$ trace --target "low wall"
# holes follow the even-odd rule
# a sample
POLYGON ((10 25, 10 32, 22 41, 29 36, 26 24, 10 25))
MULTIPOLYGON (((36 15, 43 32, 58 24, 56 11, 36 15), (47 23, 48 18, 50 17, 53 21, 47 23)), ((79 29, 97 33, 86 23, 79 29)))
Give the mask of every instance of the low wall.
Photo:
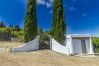
POLYGON ((40 49, 39 48, 39 38, 38 37, 33 40, 25 44, 18 47, 13 48, 11 51, 14 52, 26 52, 36 50, 40 49))
POLYGON ((67 48, 64 46, 60 44, 56 41, 53 39, 51 39, 51 50, 61 53, 68 55, 69 55, 69 51, 68 48, 67 48))
POLYGON ((4 35, 0 35, 0 41, 11 41, 11 36, 4 35))

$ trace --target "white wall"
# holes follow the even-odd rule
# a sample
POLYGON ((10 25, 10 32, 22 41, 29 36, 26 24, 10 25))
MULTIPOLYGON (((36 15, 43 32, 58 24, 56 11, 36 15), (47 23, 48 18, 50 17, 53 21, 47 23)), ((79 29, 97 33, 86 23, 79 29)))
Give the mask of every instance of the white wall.
POLYGON ((77 39, 73 39, 72 41, 73 47, 73 54, 82 54, 82 49, 81 40, 77 39))
MULTIPOLYGON (((72 45, 73 43, 73 48, 74 54, 84 54, 82 53, 82 49, 81 40, 79 39, 73 39, 72 43, 73 41, 72 45)), ((86 48, 87 54, 88 54, 92 53, 89 51, 92 51, 90 44, 90 38, 86 39, 85 40, 86 44, 86 48)))
POLYGON ((54 51, 68 55, 69 55, 69 52, 68 48, 67 48, 64 46, 58 43, 58 42, 53 39, 51 39, 51 49, 54 51))
POLYGON ((72 39, 71 38, 67 38, 66 41, 66 48, 68 48, 69 54, 72 54, 73 53, 72 44, 72 39))
POLYGON ((92 37, 90 37, 90 54, 93 54, 94 53, 92 41, 92 37))
POLYGON ((18 47, 13 48, 12 51, 13 52, 25 52, 29 51, 38 50, 39 48, 39 41, 38 37, 33 40, 29 42, 18 47))
POLYGON ((90 51, 90 39, 87 39, 86 42, 86 46, 87 52, 89 55, 90 51))

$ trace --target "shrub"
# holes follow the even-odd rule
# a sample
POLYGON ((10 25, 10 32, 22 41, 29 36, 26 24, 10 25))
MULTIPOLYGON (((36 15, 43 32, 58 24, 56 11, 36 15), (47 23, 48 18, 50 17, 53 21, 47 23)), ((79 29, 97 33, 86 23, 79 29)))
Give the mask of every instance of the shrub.
POLYGON ((40 34, 40 40, 39 41, 40 45, 40 49, 49 49, 50 47, 50 39, 47 33, 44 33, 40 34))
POLYGON ((99 38, 98 37, 94 37, 93 39, 92 37, 92 44, 93 42, 94 50, 95 52, 99 52, 99 38))

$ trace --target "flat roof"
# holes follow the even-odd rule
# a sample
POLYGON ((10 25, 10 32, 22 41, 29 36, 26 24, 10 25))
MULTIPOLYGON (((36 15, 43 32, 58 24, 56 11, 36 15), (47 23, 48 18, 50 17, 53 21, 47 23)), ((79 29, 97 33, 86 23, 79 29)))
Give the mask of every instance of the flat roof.
POLYGON ((70 35, 65 35, 68 37, 91 37, 91 34, 68 34, 70 35))

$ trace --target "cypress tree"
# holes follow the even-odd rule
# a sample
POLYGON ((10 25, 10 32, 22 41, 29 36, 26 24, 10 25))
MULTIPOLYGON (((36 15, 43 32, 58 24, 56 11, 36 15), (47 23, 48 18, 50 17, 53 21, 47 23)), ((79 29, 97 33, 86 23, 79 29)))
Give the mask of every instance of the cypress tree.
POLYGON ((52 23, 51 33, 52 37, 60 43, 62 43, 64 39, 64 34, 66 34, 66 26, 64 17, 64 13, 63 2, 62 0, 54 0, 53 5, 53 25, 52 23))
POLYGON ((31 41, 32 40, 36 37, 37 33, 37 23, 36 10, 36 0, 28 0, 27 5, 27 10, 25 19, 24 30, 24 41, 27 42, 31 41))

